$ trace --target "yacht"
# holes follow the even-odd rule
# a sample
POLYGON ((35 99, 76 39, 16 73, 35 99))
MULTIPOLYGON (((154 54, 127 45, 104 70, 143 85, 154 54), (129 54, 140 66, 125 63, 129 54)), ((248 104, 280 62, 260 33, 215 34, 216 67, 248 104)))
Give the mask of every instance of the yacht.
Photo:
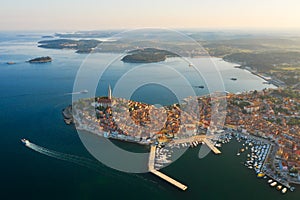
POLYGON ((269 181, 268 179, 268 183, 272 183, 273 181, 271 178, 269 181))
POLYGON ((282 189, 282 193, 285 194, 287 192, 287 188, 286 187, 282 189))
POLYGON ((274 186, 278 185, 277 184, 276 180, 275 182, 271 183, 270 186, 274 187, 274 186))
POLYGON ((278 185, 276 188, 277 190, 281 190, 282 189, 282 185, 278 185))
POLYGON ((30 144, 29 140, 23 138, 22 140, 21 138, 21 142, 27 146, 30 144))
POLYGON ((85 90, 80 91, 81 94, 85 94, 88 93, 88 90, 85 89, 85 90))

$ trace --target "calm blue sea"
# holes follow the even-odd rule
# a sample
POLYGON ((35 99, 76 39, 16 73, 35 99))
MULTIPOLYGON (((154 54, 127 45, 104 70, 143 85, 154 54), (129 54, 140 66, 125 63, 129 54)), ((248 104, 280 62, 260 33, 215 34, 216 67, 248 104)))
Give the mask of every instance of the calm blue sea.
MULTIPOLYGON (((83 146, 74 127, 65 125, 60 111, 72 102, 72 97, 64 94, 72 92, 76 73, 87 55, 75 54, 73 50, 54 50, 37 48, 37 43, 45 33, 22 33, 2 32, 0 36, 0 136, 0 145, 1 199, 135 199, 238 199, 279 199, 300 199, 299 187, 296 192, 283 195, 268 186, 264 180, 257 179, 254 173, 245 168, 241 163, 243 158, 234 156, 241 143, 233 142, 222 147, 222 155, 218 156, 211 154, 200 160, 197 155, 198 149, 191 149, 176 162, 162 170, 166 173, 188 185, 189 189, 185 192, 180 191, 150 174, 133 175, 115 171, 100 164, 97 169, 92 169, 45 156, 27 148, 20 142, 20 138, 26 138, 39 145, 57 151, 93 159, 83 146), (53 57, 53 62, 44 64, 29 64, 24 61, 40 56, 47 56, 53 57), (16 62, 16 65, 6 65, 10 61, 16 62)), ((219 67, 227 91, 240 92, 273 86, 263 84, 263 80, 246 71, 234 68, 234 64, 224 62, 217 58, 212 59, 219 67), (230 77, 237 77, 237 81, 231 81, 230 77)), ((171 92, 153 85, 149 85, 139 89, 133 96, 133 99, 155 103, 166 104, 175 100, 171 92)), ((99 83, 97 94, 102 96, 106 93, 108 84, 114 86, 119 77, 132 68, 134 64, 124 64, 117 60, 103 76, 99 83)), ((165 62, 171 65, 185 73, 180 60, 170 59, 165 62)), ((117 55, 111 54, 102 54, 104 64, 117 55)), ((203 72, 206 78, 214 77, 209 68, 202 68, 203 72)), ((169 74, 162 69, 155 77, 166 78, 169 74)), ((207 58, 194 58, 193 62, 207 63, 207 58)), ((206 94, 207 88, 202 90, 198 89, 197 94, 206 94)), ((130 148, 132 148, 131 144, 122 144, 130 148)), ((191 72, 186 72, 189 76, 193 76, 191 72)), ((90 66, 92 71, 95 66, 90 66)), ((205 85, 205 81, 199 83, 205 85)))

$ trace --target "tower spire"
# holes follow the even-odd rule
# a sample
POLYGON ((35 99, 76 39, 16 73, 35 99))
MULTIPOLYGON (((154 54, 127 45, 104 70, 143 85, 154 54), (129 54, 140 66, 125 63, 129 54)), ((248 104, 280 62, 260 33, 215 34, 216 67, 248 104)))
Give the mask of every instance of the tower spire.
POLYGON ((111 87, 109 83, 108 90, 108 99, 111 99, 112 97, 111 87))

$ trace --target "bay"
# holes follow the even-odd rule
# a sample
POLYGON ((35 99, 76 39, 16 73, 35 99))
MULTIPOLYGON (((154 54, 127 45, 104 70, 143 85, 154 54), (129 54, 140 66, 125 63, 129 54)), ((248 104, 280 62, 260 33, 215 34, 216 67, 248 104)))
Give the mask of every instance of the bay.
MULTIPOLYGON (((27 138, 34 143, 53 150, 93 159, 84 147, 79 138, 74 127, 65 125, 60 111, 72 102, 72 97, 66 93, 72 92, 77 71, 85 60, 87 55, 77 54, 70 50, 55 50, 38 48, 37 43, 45 33, 0 33, 0 127, 1 162, 0 169, 2 173, 0 185, 3 199, 120 199, 183 199, 189 198, 210 199, 296 199, 299 195, 299 188, 293 193, 289 192, 284 196, 266 184, 263 180, 257 179, 255 175, 243 166, 240 159, 235 156, 239 143, 233 142, 222 147, 222 156, 216 156, 211 153, 203 159, 198 159, 197 155, 198 149, 194 148, 189 150, 176 162, 164 169, 164 172, 188 185, 189 189, 185 192, 180 191, 167 183, 150 174, 143 174, 135 175, 118 172, 102 165, 98 165, 100 170, 94 170, 71 163, 51 158, 28 149, 20 142, 20 138, 27 138), (30 64, 25 61, 35 57, 48 55, 53 58, 53 62, 39 65, 30 64), (10 61, 15 61, 16 65, 6 65, 10 61)), ((225 62, 217 58, 212 58, 219 68, 226 90, 232 92, 241 92, 274 86, 263 84, 263 80, 246 71, 234 68, 235 64, 225 62), (230 80, 231 77, 236 77, 237 81, 230 80)), ((141 88, 133 94, 132 99, 139 101, 146 101, 150 103, 167 104, 177 100, 170 98, 172 90, 166 97, 162 96, 167 93, 166 88, 161 88, 154 85, 148 85, 141 88), (155 93, 158 95, 148 95, 155 93)), ((114 87, 118 77, 134 67, 134 64, 125 64, 117 59, 106 72, 98 85, 97 95, 105 95, 109 84, 114 87)), ((170 65, 182 71, 182 60, 174 59, 168 59, 163 65, 170 65)), ((108 63, 119 55, 111 54, 101 54, 102 63, 108 63)), ((205 78, 213 78, 215 74, 210 74, 210 69, 202 68, 201 72, 206 73, 205 78)), ((191 84, 205 84, 205 80, 196 78, 191 78, 191 84)), ((198 63, 212 62, 204 58, 193 58, 191 62, 198 63)), ((206 86, 203 90, 197 89, 197 94, 201 95, 208 92, 206 86)), ((160 71, 160 77, 169 76, 164 70, 160 71)), ((95 66, 91 66, 90 71, 93 72, 95 66)), ((193 75, 187 73, 187 78, 193 75)), ((157 65, 150 69, 156 69, 157 65)))

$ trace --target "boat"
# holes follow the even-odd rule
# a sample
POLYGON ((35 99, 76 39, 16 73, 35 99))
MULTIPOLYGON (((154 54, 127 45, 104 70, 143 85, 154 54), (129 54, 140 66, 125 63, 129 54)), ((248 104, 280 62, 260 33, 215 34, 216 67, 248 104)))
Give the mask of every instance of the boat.
POLYGON ((27 146, 30 144, 29 140, 23 138, 22 140, 21 138, 21 142, 27 146))
POLYGON ((276 188, 277 190, 281 190, 282 189, 282 185, 278 185, 276 188))
POLYGON ((295 189, 295 187, 290 187, 290 191, 293 192, 295 189))
POLYGON ((89 93, 87 92, 89 91, 85 89, 85 90, 80 91, 81 94, 89 93))
POLYGON ((258 173, 257 176, 259 178, 261 178, 265 176, 265 174, 263 173, 258 173))
POLYGON ((269 178, 268 183, 272 183, 273 181, 274 180, 270 179, 269 178))
POLYGON ((240 156, 240 153, 237 153, 237 156, 240 156))
POLYGON ((12 65, 17 64, 15 62, 11 61, 7 62, 8 65, 12 65))
POLYGON ((277 184, 276 180, 275 182, 271 183, 270 186, 274 187, 274 186, 278 185, 277 184))
POLYGON ((287 187, 283 188, 281 192, 283 193, 281 194, 285 194, 287 192, 287 188, 285 188, 287 187))
POLYGON ((198 85, 200 86, 194 86, 195 88, 199 88, 203 89, 205 87, 202 85, 198 85))
POLYGON ((217 147, 221 147, 221 145, 222 144, 218 143, 214 145, 217 147))

